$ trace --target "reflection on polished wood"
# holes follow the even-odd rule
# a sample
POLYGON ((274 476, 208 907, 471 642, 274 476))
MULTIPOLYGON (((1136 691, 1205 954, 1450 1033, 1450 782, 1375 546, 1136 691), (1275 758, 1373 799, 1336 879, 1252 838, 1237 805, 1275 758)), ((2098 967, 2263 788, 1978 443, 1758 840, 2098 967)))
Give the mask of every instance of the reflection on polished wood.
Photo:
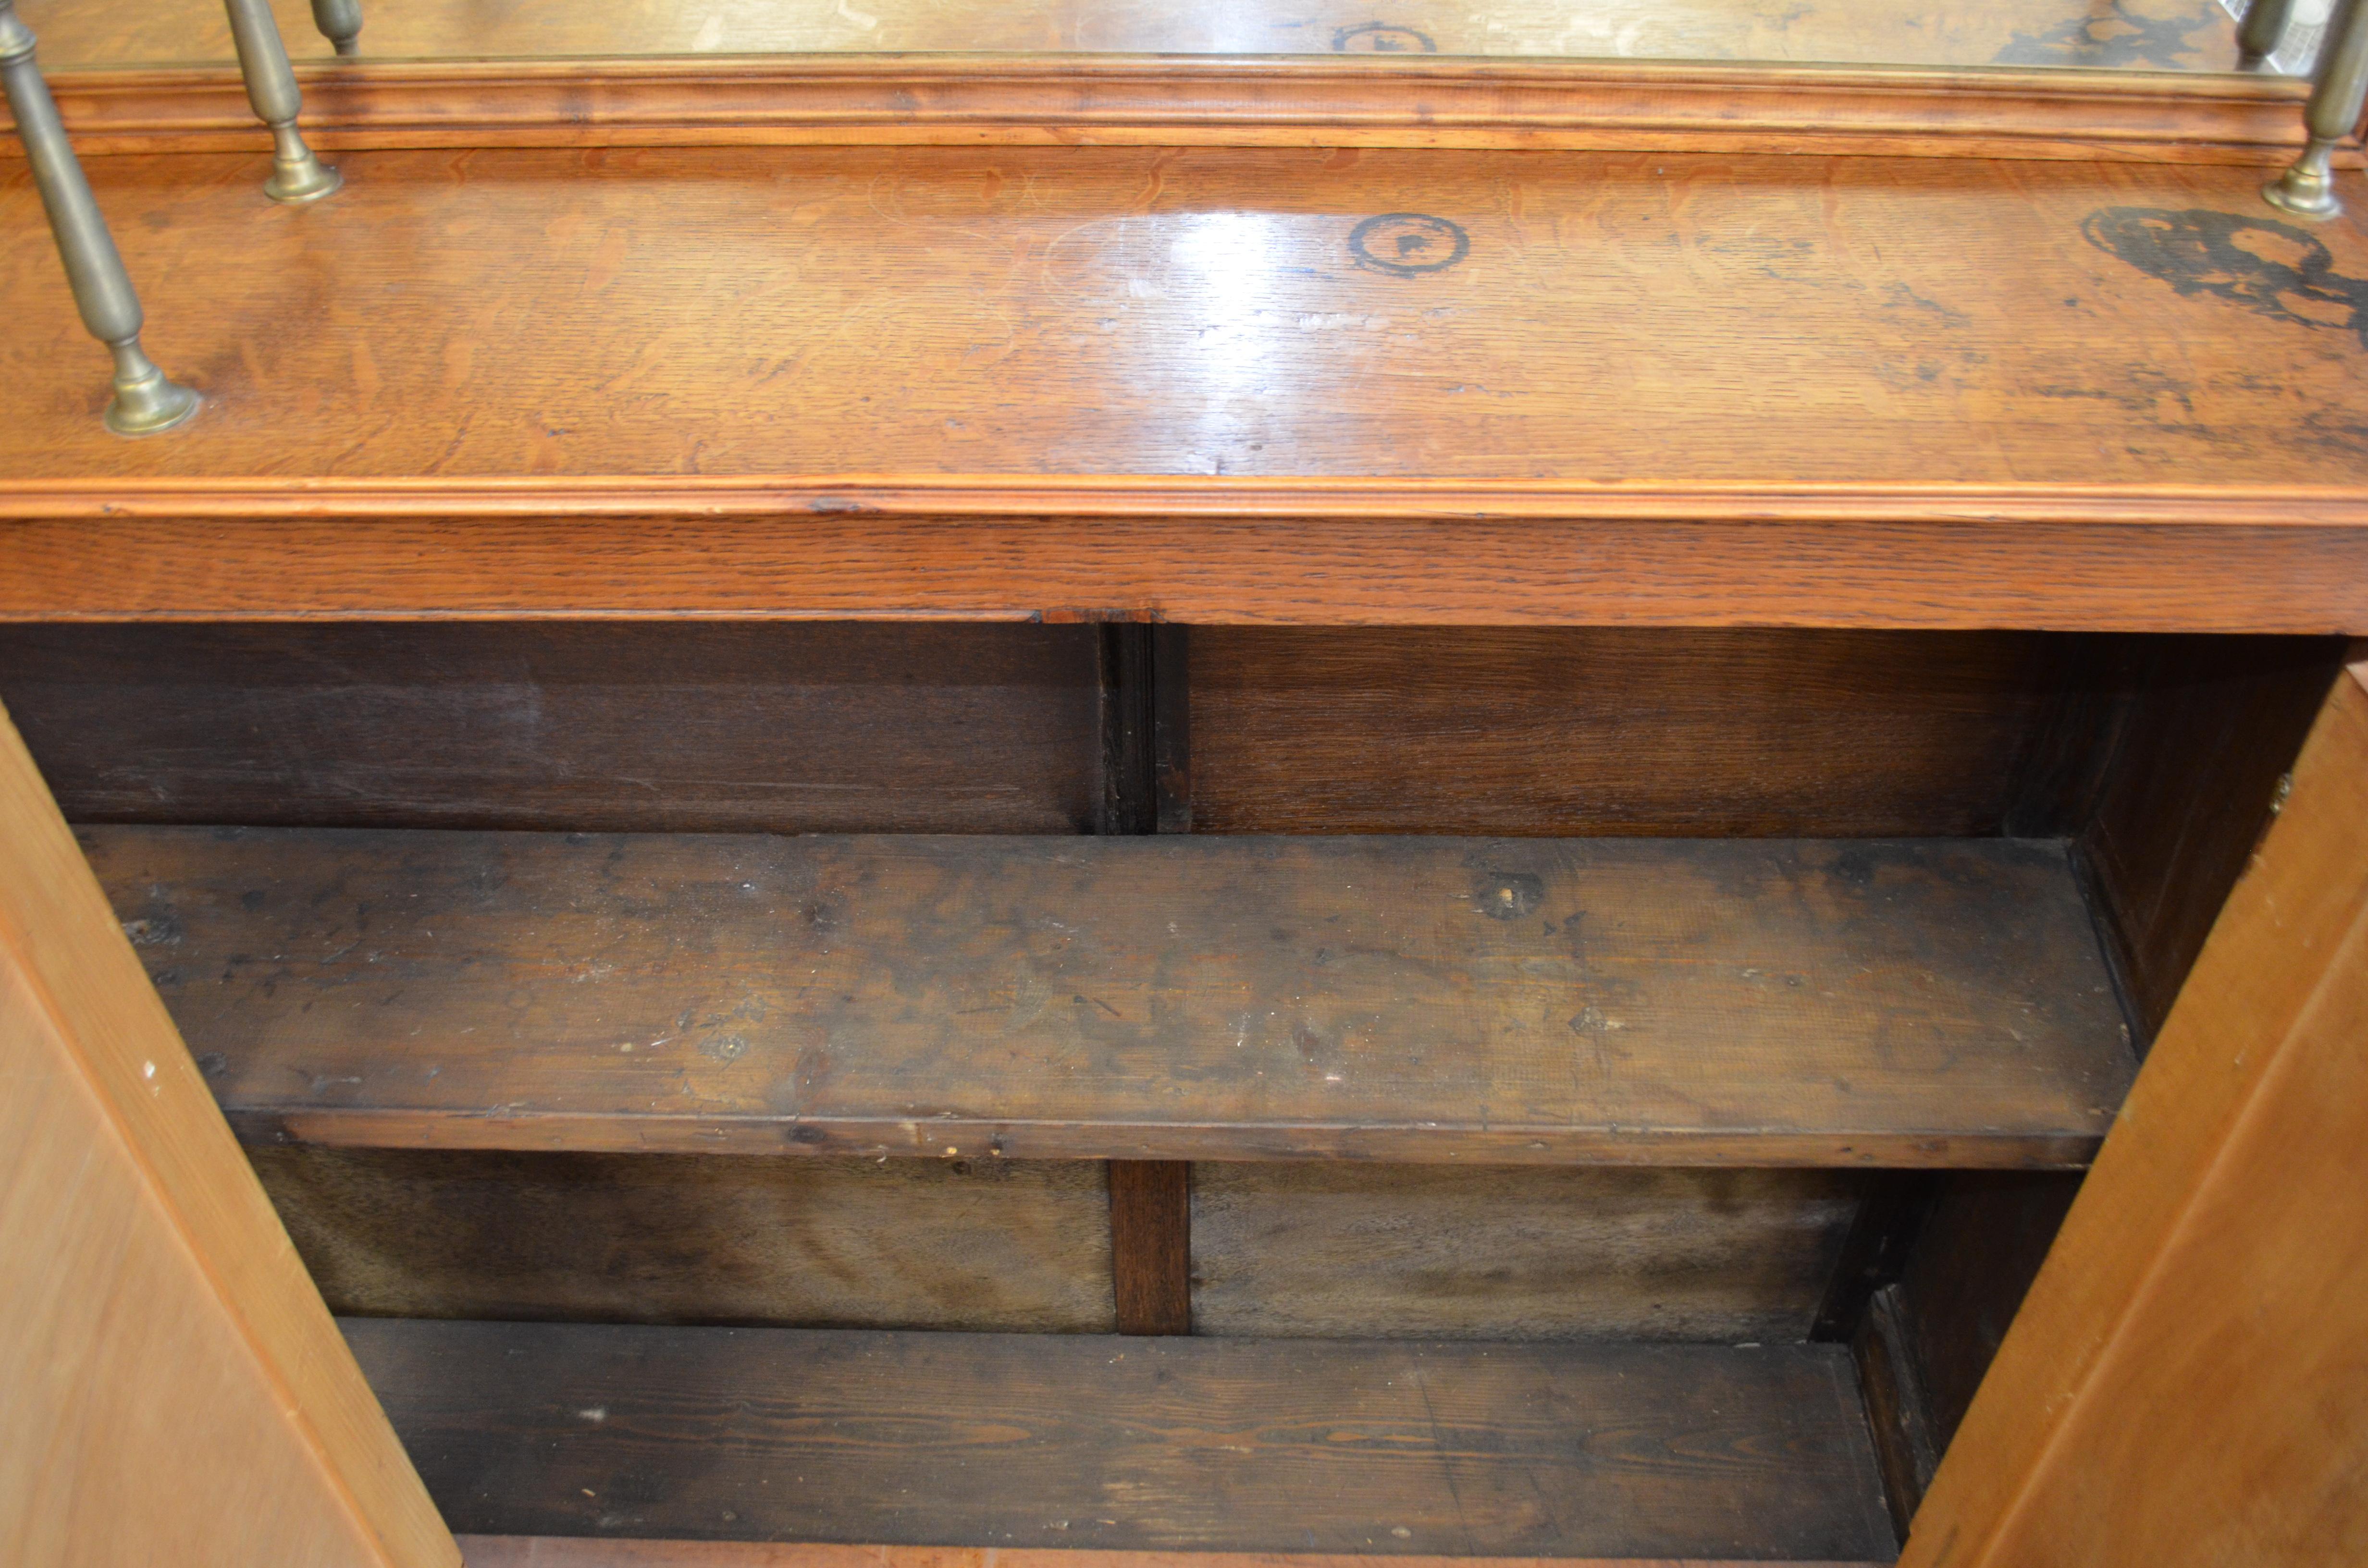
MULTIPOLYGON (((0 180, 0 286, 21 312, 0 353, 13 413, 0 438, 0 494, 80 480, 131 506, 210 479, 275 492, 322 481, 420 481, 419 510, 447 483, 659 481, 659 494, 803 477, 838 494, 949 476, 1167 476, 1157 507, 1251 478, 1451 483, 1430 506, 1458 511, 1471 483, 1565 494, 1777 486, 2003 486, 2021 494, 2171 484, 2215 494, 2328 488, 2354 521, 2368 504, 2368 230, 2344 222, 2305 232, 2263 215, 2248 172, 2167 166, 1619 155, 1110 150, 722 150, 355 154, 335 222, 245 199, 256 160, 199 156, 96 161, 97 185, 150 301, 155 339, 215 403, 176 439, 124 446, 95 428, 83 345, 23 166, 0 180)), ((2252 520, 2302 520, 2283 505, 2252 520)))
MULTIPOLYGON (((560 552, 541 567, 484 541, 438 585, 412 575, 359 592, 362 538, 387 547, 400 532, 327 526, 319 602, 386 611, 655 602, 690 591, 712 608, 1179 613, 1199 605, 1235 617, 1381 616, 1446 605, 1379 576, 1329 607, 1280 563, 1262 600, 1215 565, 1219 529, 1185 555, 1125 546, 1121 529, 1014 521, 1001 530, 1016 556, 960 543, 947 518, 1194 518, 1271 524, 1273 540, 1314 549, 1311 519, 1404 523, 1357 538, 1396 571, 1475 574, 1451 597, 1463 619, 1809 617, 1809 624, 2093 624, 2368 631, 2368 236, 2353 220, 2305 232, 2256 217, 2258 176, 2169 165, 1530 154, 1117 150, 756 150, 352 154, 336 219, 268 207, 237 156, 95 160, 99 194, 150 291, 158 351, 209 393, 209 409, 169 441, 114 442, 98 429, 65 291, 22 170, 0 184, 0 281, 21 312, 1 347, 0 510, 28 521, 0 542, 5 612, 146 613, 194 595, 235 613, 238 578, 179 560, 175 529, 219 553, 234 539, 208 518, 629 516, 655 521, 649 549, 726 551, 731 530, 700 520, 672 544, 664 519, 768 518, 691 588, 658 571, 589 578, 559 534, 531 528, 511 542, 560 552), (1423 528, 1452 521, 1463 542, 1448 561, 1423 528), (876 576, 825 593, 825 567, 876 576), (1730 522, 1714 552, 1687 531, 1730 522)), ((253 537, 281 570, 301 574, 301 531, 268 525, 253 537)))
MULTIPOLYGON (((2216 0, 1232 0, 1187 5, 1169 0, 809 0, 798 5, 635 0, 586 6, 575 0, 394 0, 370 7, 360 42, 364 60, 831 52, 1337 53, 1463 55, 2221 72, 2237 68, 2237 25, 2216 0)), ((229 40, 217 0, 28 0, 23 8, 52 68, 113 68, 227 61, 229 40)), ((298 59, 332 57, 303 0, 275 0, 283 32, 298 59)))

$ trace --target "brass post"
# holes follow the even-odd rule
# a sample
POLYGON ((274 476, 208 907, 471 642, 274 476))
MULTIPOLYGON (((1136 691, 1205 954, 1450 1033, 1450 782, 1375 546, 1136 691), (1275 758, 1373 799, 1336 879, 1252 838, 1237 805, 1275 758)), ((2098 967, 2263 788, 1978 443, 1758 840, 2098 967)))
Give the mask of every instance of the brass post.
POLYGON ((2246 13, 2238 33, 2241 69, 2259 69, 2274 52, 2283 40, 2290 22, 2294 0, 2253 0, 2246 13))
POLYGON ((322 165, 296 130, 302 97, 268 0, 226 0, 227 11, 249 99, 254 110, 273 133, 275 168, 264 189, 273 199, 292 204, 318 199, 337 190, 342 181, 335 169, 322 165))
POLYGON ((333 43, 336 54, 341 57, 352 57, 358 53, 358 41, 364 22, 360 0, 311 0, 317 30, 333 43))
POLYGON ((35 37, 15 14, 14 0, 0 0, 0 81, 26 151, 83 323, 114 357, 113 395, 103 415, 107 428, 126 436, 146 435, 177 426, 197 411, 199 394, 165 378, 140 347, 142 310, 35 61, 35 37))
POLYGON ((2304 153, 2263 194, 2272 205, 2305 219, 2321 220, 2337 215, 2342 209, 2334 187, 2331 154, 2336 143, 2356 128, 2368 103, 2368 4, 2361 0, 2340 0, 2326 33, 2305 119, 2310 140, 2304 153))

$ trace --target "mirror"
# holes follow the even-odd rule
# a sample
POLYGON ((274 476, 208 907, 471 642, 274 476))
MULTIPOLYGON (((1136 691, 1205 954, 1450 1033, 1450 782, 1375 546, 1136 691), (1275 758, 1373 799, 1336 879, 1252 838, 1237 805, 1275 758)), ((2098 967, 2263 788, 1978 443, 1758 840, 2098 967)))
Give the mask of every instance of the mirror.
MULTIPOLYGON (((365 0, 359 60, 488 60, 815 53, 1313 54, 1736 62, 1909 67, 2050 67, 2096 71, 2307 74, 2333 0, 2291 0, 2286 25, 2266 58, 2248 58, 2239 44, 2242 0, 365 0)), ((221 0, 19 0, 19 13, 40 36, 41 61, 52 72, 230 63, 233 59, 221 0)), ((273 0, 289 51, 300 65, 333 57, 305 0, 273 0)))

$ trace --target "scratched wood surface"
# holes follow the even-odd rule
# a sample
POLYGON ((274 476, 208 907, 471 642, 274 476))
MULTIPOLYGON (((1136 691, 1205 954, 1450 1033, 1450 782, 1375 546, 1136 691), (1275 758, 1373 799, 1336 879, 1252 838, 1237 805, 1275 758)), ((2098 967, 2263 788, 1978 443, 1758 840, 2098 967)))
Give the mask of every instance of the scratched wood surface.
POLYGON ((516 481, 503 507, 780 507, 844 513, 897 476, 982 476, 1001 499, 934 503, 1062 512, 1061 476, 1179 475, 1137 508, 1228 511, 1240 476, 1384 482, 1383 494, 1304 492, 1303 515, 1418 510, 1748 515, 1791 483, 1884 494, 2003 484, 1965 501, 1981 517, 2021 497, 2134 486, 2117 517, 2172 517, 2190 495, 2249 497, 2248 523, 2361 520, 2368 492, 2362 335, 2368 327, 2368 236, 2350 219, 2305 232, 2271 215, 2251 170, 1906 159, 1221 150, 854 148, 352 153, 335 203, 277 210, 258 193, 256 158, 189 156, 94 159, 93 177, 148 307, 150 347, 213 400, 188 429, 127 443, 100 428, 101 361, 77 323, 24 166, 0 173, 0 282, 19 313, 0 351, 0 506, 24 517, 89 507, 256 513, 258 494, 336 513, 347 482, 405 481, 371 506, 447 514, 486 504, 464 481, 516 481), (237 483, 207 504, 198 479, 237 483), (1484 496, 1485 481, 1543 489, 1484 496))
POLYGON ((347 1320, 347 1333, 449 1520, 464 1532, 909 1543, 1499 1555, 1874 1558, 1890 1544, 1848 1355, 1838 1346, 1566 1346, 847 1333, 347 1320))
MULTIPOLYGON (((1475 54, 1985 66, 2022 65, 2215 72, 2237 68, 2236 24, 2214 0, 1999 0, 1979 6, 1912 0, 1600 0, 1577 7, 1554 0, 1395 0, 1378 8, 1363 0, 1231 0, 1227 5, 1178 6, 1147 0, 1032 0, 983 6, 974 0, 862 0, 861 4, 718 7, 684 0, 628 0, 590 8, 561 0, 520 0, 493 7, 475 0, 389 0, 366 6, 360 58, 545 57, 820 51, 1475 54)), ((24 0, 19 11, 40 36, 44 60, 61 69, 229 61, 232 57, 222 8, 204 0, 24 0)), ((295 59, 331 58, 303 0, 275 0, 281 30, 295 59)))
POLYGON ((979 1157, 1267 1158, 1350 1156, 1481 1163, 2079 1165, 2110 1122, 2133 1066, 2093 934, 2058 845, 2016 840, 1576 840, 639 836, 96 827, 82 841, 220 1098, 249 1140, 529 1149, 834 1152, 979 1157))
POLYGON ((1090 827, 1100 791, 1094 636, 1086 626, 757 626, 612 625, 0 627, 0 691, 69 820, 655 831, 1079 832, 1090 827))
POLYGON ((609 1322, 764 1324, 796 1326, 1107 1333, 1114 1328, 1109 1210, 1099 1165, 1086 1162, 781 1160, 738 1156, 340 1149, 260 1144, 246 1153, 332 1311, 360 1315, 609 1322))
POLYGON ((1456 1168, 1334 1164, 1255 1165, 1207 1163, 1192 1169, 1192 1315, 1196 1332, 1245 1337, 1442 1338, 1501 1341, 1595 1339, 1791 1343, 1806 1339, 1863 1188, 1863 1178, 1828 1171, 1456 1168))

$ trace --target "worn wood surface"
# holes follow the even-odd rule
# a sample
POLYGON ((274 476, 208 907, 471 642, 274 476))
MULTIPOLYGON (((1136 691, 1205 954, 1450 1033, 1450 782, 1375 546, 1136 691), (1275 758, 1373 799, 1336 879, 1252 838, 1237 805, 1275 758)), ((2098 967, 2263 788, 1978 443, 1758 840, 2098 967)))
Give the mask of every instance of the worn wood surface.
POLYGON ((379 1316, 1106 1333, 1113 1328, 1110 1224, 1099 1171, 1088 1163, 793 1161, 716 1155, 587 1154, 256 1146, 247 1153, 333 1311, 379 1316))
POLYGON ((2071 1564, 2300 1564, 2354 1560, 2368 1547, 2368 1497, 2358 1484, 2368 1452, 2368 1233, 2359 1202, 2358 1156, 2368 1119, 2368 666, 2356 666, 2337 683, 2295 767, 2292 790, 2209 938, 2098 1161, 1937 1473, 1902 1560, 1910 1568, 2071 1564))
POLYGON ((1865 1178, 1816 1171, 1451 1169, 1435 1166, 1201 1165, 1194 1168, 1192 1241, 1194 1322, 1200 1332, 1228 1335, 1517 1340, 1632 1339, 1792 1344, 1806 1337, 1865 1178))
MULTIPOLYGON (((877 1546, 464 1535, 460 1540, 470 1568, 1365 1568, 1375 1558, 1301 1553, 1189 1553, 877 1546)), ((1486 1568, 1748 1568, 1745 1563, 1694 1558, 1677 1560, 1493 1558, 1486 1568)), ((1387 1559, 1400 1568, 1480 1568, 1469 1559, 1408 1556, 1387 1559)), ((1793 1562, 1782 1568, 1873 1568, 1873 1564, 1793 1562)))
MULTIPOLYGON (((2237 66, 2236 24, 2214 0, 1992 0, 1977 7, 1901 0, 1619 0, 1576 8, 1556 0, 1405 0, 1379 14, 1299 0, 1258 0, 1216 7, 1178 7, 1146 0, 1033 0, 982 6, 974 0, 867 0, 864 6, 715 8, 687 0, 630 0, 589 9, 560 0, 517 0, 495 8, 473 0, 418 0, 367 11, 360 60, 832 52, 964 52, 1462 54, 2226 72, 2237 66)), ((233 62, 222 12, 202 0, 27 0, 21 8, 53 68, 233 62)), ((294 59, 332 58, 302 0, 277 0, 280 28, 294 59)))
POLYGON ((11 397, 0 497, 15 516, 250 514, 258 505, 451 516, 487 507, 797 511, 880 506, 1042 515, 1122 506, 1122 476, 1160 476, 1133 505, 1149 514, 1286 505, 1299 517, 1404 513, 1758 517, 1826 505, 1848 515, 2015 517, 2018 507, 2110 506, 2118 519, 2361 524, 2368 514, 2357 310, 2368 244, 2351 219, 2302 231, 2267 215, 2251 170, 1907 160, 1436 153, 855 149, 355 153, 335 208, 270 210, 247 157, 94 159, 93 176, 147 305, 154 350, 214 401, 172 440, 121 443, 95 422, 102 392, 22 166, 0 176, 0 279, 23 313, 0 352, 11 397), (720 321, 707 281, 744 278, 720 321))
POLYGON ((231 1136, 5 715, 0 715, 0 1559, 17 1568, 107 1568, 137 1562, 236 1568, 266 1560, 362 1568, 455 1568, 459 1556, 231 1136))
POLYGON ((2054 703, 2053 639, 2029 635, 1431 628, 1377 630, 1199 628, 1191 634, 1192 823, 1203 831, 1703 835, 1959 835, 1998 832, 2027 751, 2054 703))
POLYGON ((1110 1244, 1118 1332, 1130 1335, 1182 1335, 1193 1332, 1191 1306, 1193 1235, 1190 1192, 1192 1167, 1186 1162, 1112 1160, 1107 1163, 1110 1244))
POLYGON ((83 842, 194 1049, 218 1059, 213 1088, 247 1138, 402 1146, 898 1153, 948 1157, 1291 1158, 1790 1165, 2079 1165, 2111 1120, 2132 1067, 2122 1022, 2059 846, 2005 840, 1815 841, 636 836, 94 827, 83 842))
POLYGON ((450 1519, 470 1532, 1047 1546, 1499 1555, 1873 1557, 1889 1541, 1847 1353, 1833 1346, 1565 1346, 876 1334, 349 1321, 347 1331, 450 1519))
POLYGON ((1094 642, 1091 629, 937 626, 339 626, 96 628, 0 627, 0 690, 70 819, 269 825, 376 825, 678 831, 1076 832, 1091 825, 1099 796, 1094 642))

